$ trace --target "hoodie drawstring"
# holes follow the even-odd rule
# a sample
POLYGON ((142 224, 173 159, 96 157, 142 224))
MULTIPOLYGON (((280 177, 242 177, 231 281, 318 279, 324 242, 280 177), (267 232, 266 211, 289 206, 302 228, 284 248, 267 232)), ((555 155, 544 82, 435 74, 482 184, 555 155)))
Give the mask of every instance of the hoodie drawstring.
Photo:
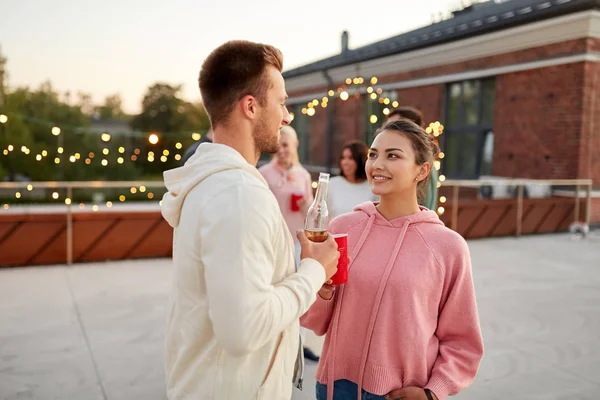
MULTIPOLYGON (((376 214, 371 215, 367 224, 361 235, 353 252, 351 255, 351 261, 348 267, 350 271, 351 266, 366 240, 370 232, 376 217, 376 214)), ((340 307, 344 292, 344 286, 342 285, 339 289, 339 293, 334 310, 332 321, 332 332, 337 331, 339 323, 340 307)), ((334 381, 333 383, 334 375, 334 357, 328 357, 327 362, 331 361, 331 365, 328 369, 327 400, 333 400, 334 381)), ((335 354, 335 335, 332 335, 331 344, 331 354, 335 354)))
POLYGON ((359 370, 358 387, 358 400, 361 400, 362 386, 365 368, 373 334, 375 324, 378 314, 383 294, 391 273, 408 228, 410 222, 406 221, 403 225, 396 243, 383 275, 380 281, 374 304, 373 309, 367 331, 367 335, 363 347, 363 352, 361 358, 361 362, 359 370))

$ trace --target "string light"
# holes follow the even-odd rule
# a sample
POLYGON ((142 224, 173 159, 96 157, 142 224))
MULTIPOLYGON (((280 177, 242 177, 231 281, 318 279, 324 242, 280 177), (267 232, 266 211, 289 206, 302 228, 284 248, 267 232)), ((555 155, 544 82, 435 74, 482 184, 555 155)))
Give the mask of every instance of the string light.
POLYGON ((397 108, 399 105, 398 101, 393 101, 392 106, 392 107, 397 108))
POLYGON ((72 155, 72 157, 71 155, 69 159, 72 163, 76 162, 76 159, 74 155, 72 155))
POLYGON ((37 156, 36 154, 36 159, 37 161, 41 161, 42 159, 42 157, 39 153, 37 156))
POLYGON ((60 164, 60 158, 56 157, 54 160, 55 164, 60 164))
POLYGON ((124 202, 126 199, 127 198, 123 195, 120 195, 119 198, 120 202, 124 202))
POLYGON ((119 148, 118 150, 120 154, 126 153, 125 152, 125 148, 123 147, 119 147, 119 148))
POLYGON ((445 203, 447 200, 445 196, 441 196, 440 199, 440 203, 445 203))
POLYGON ((348 92, 344 91, 343 90, 340 94, 340 99, 344 101, 348 100, 349 96, 348 92))
POLYGON ((331 97, 335 95, 335 91, 333 90, 329 90, 328 95, 331 97))
POLYGON ((63 147, 59 147, 58 146, 57 151, 59 154, 63 154, 64 153, 64 149, 63 147))
POLYGON ((176 161, 180 161, 182 157, 181 156, 180 154, 176 154, 175 157, 174 157, 176 161))
POLYGON ((109 208, 113 207, 111 206, 113 205, 111 201, 107 201, 106 206, 109 208))
POLYGON ((371 115, 370 118, 370 123, 373 124, 377 123, 378 119, 376 115, 371 115))
MULTIPOLYGON (((182 143, 178 142, 175 144, 176 149, 182 149, 182 143)), ((292 113, 291 115, 293 115, 292 113)))
POLYGON ((164 156, 168 156, 170 154, 169 150, 165 149, 164 151, 163 149, 163 154, 164 156))
POLYGON ((442 152, 440 152, 438 156, 440 159, 443 159, 445 156, 446 155, 442 152))
POLYGON ((375 100, 377 97, 378 96, 374 93, 373 92, 370 96, 372 100, 375 100))
POLYGON ((151 192, 150 191, 147 195, 148 199, 152 199, 154 198, 154 194, 151 192))
POLYGON ((109 142, 111 139, 111 135, 108 133, 102 133, 101 136, 101 140, 104 142, 109 142))
POLYGON ((318 183, 316 182, 312 182, 312 185, 311 185, 313 189, 316 189, 318 185, 318 183))
POLYGON ((52 194, 52 198, 56 200, 57 198, 58 200, 59 196, 58 192, 53 192, 52 194))
POLYGON ((8 121, 8 117, 6 115, 2 114, 0 114, 0 123, 4 124, 8 121))
POLYGON ((119 164, 123 164, 124 162, 124 161, 123 157, 118 157, 117 162, 119 164))
POLYGON ((440 170, 441 166, 441 165, 440 161, 436 160, 435 162, 434 160, 434 166, 436 170, 440 170))
POLYGON ((374 76, 373 76, 370 81, 371 84, 373 85, 377 84, 378 80, 378 78, 374 76))
POLYGON ((70 205, 71 203, 72 202, 70 198, 65 198, 65 201, 64 201, 66 205, 70 205))
POLYGON ((75 153, 75 155, 74 155, 77 161, 78 160, 81 158, 81 154, 79 153, 75 153))
POLYGON ((312 116, 316 115, 315 114, 315 109, 313 108, 309 108, 307 111, 307 115, 312 116))
POLYGON ((61 131, 61 129, 59 127, 55 126, 51 129, 51 133, 55 136, 56 136, 60 135, 61 131))
POLYGON ((103 150, 103 154, 106 155, 108 155, 110 151, 108 148, 104 148, 103 150))
POLYGON ((192 136, 191 136, 194 141, 199 141, 201 139, 201 135, 198 133, 193 133, 192 136))
POLYGON ((4 204, 4 208, 6 211, 9 207, 9 205, 8 204, 4 204))
POLYGON ((447 178, 443 175, 441 175, 440 174, 439 179, 440 182, 444 182, 446 179, 447 178))
POLYGON ((108 165, 108 161, 107 159, 103 159, 101 162, 102 167, 103 166, 107 166, 108 165))
POLYGON ((438 207, 437 211, 439 215, 441 215, 445 212, 445 208, 440 206, 441 207, 438 207))
POLYGON ((153 144, 157 144, 159 140, 159 138, 157 134, 154 133, 150 135, 148 139, 149 143, 155 145, 153 144))
POLYGON ((137 192, 137 188, 133 187, 131 187, 130 190, 131 194, 136 194, 137 192))
POLYGON ((27 190, 30 191, 32 191, 33 190, 33 186, 30 184, 27 185, 27 190))
POLYGON ((97 212, 99 209, 98 205, 93 205, 92 209, 93 209, 94 212, 97 212))
POLYGON ((15 195, 16 198, 19 199, 21 198, 21 194, 20 192, 16 192, 15 195))
POLYGON ((142 185, 142 186, 139 187, 139 191, 142 193, 144 193, 146 191, 146 187, 142 185))
POLYGON ((15 149, 14 148, 13 145, 9 145, 8 147, 8 151, 11 152, 15 149))
POLYGON ((161 156, 160 160, 162 161, 160 162, 164 162, 163 163, 167 161, 167 157, 163 155, 164 156, 161 156))
POLYGON ((291 122, 293 121, 295 117, 294 113, 289 113, 290 122, 291 122))
POLYGON ((352 80, 351 78, 347 78, 345 82, 349 85, 352 84, 352 80))

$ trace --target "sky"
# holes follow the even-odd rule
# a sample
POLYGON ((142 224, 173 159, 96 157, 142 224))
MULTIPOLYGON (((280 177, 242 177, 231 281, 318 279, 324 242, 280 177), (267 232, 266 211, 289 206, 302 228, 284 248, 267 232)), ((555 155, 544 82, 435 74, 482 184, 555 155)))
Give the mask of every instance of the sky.
POLYGON ((340 53, 342 30, 349 31, 351 48, 375 42, 431 23, 432 14, 446 13, 459 6, 461 0, 398 0, 393 2, 344 0, 330 0, 295 2, 222 0, 218 1, 198 0, 0 0, 0 45, 4 56, 8 58, 9 87, 29 86, 36 89, 43 81, 50 80, 57 91, 89 92, 96 103, 101 104, 106 96, 121 93, 125 112, 137 113, 146 88, 157 81, 183 86, 182 96, 189 101, 200 101, 197 79, 201 63, 212 50, 228 40, 243 39, 271 44, 279 48, 284 54, 284 69, 288 69, 340 53))

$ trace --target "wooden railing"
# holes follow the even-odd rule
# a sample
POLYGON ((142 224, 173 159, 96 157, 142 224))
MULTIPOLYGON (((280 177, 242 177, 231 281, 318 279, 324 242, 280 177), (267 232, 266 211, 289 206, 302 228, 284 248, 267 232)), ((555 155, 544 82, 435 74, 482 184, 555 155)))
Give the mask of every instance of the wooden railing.
POLYGON ((528 185, 533 185, 542 184, 552 186, 575 186, 574 207, 574 222, 580 221, 580 191, 583 186, 586 192, 586 202, 584 222, 589 226, 591 213, 592 183, 592 179, 558 179, 554 180, 550 179, 546 180, 524 179, 485 179, 481 180, 446 180, 441 183, 442 187, 452 187, 452 209, 451 228, 458 232, 458 212, 460 199, 459 194, 460 188, 475 188, 479 189, 484 186, 510 186, 515 187, 517 191, 516 236, 520 236, 522 232, 524 188, 528 185))

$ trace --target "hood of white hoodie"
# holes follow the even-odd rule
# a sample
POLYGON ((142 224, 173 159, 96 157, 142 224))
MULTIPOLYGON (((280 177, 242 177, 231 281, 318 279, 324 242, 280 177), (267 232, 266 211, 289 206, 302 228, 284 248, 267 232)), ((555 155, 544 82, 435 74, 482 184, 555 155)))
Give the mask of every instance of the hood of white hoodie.
POLYGON ((195 153, 189 159, 184 166, 165 171, 163 175, 167 192, 163 195, 161 211, 166 221, 175 229, 179 224, 182 206, 187 195, 194 187, 208 177, 219 172, 232 169, 241 169, 248 172, 267 185, 265 180, 255 167, 247 162, 239 152, 226 145, 210 143, 201 143, 195 153))

